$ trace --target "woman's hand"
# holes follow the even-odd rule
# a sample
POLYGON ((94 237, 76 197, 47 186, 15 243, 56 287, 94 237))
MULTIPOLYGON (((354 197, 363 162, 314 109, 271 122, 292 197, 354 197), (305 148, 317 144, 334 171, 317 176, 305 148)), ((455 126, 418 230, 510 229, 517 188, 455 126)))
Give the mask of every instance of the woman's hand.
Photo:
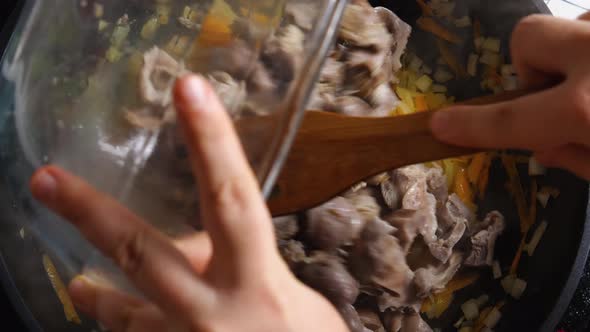
POLYGON ((485 148, 512 148, 532 150, 539 161, 547 166, 567 169, 586 179, 590 179, 590 12, 576 21, 562 19, 549 16, 535 15, 523 19, 517 26, 513 34, 511 44, 512 59, 523 88, 539 88, 552 84, 553 88, 512 101, 486 106, 469 106, 453 107, 447 112, 438 113, 431 123, 434 135, 441 140, 452 144, 485 148))
POLYGON ((47 167, 38 171, 31 180, 31 188, 35 197, 77 227, 83 235, 109 257, 113 259, 148 300, 140 299, 81 277, 74 279, 70 286, 70 293, 78 308, 99 321, 112 331, 141 332, 158 331, 245 331, 259 332, 296 331, 347 331, 346 326, 334 307, 321 296, 299 282, 290 271, 279 255, 275 242, 272 222, 254 175, 248 164, 230 119, 206 82, 199 77, 186 77, 178 82, 175 91, 175 99, 180 122, 187 138, 193 170, 198 179, 203 223, 207 231, 179 241, 172 241, 109 197, 97 191, 80 179, 56 167, 47 167))

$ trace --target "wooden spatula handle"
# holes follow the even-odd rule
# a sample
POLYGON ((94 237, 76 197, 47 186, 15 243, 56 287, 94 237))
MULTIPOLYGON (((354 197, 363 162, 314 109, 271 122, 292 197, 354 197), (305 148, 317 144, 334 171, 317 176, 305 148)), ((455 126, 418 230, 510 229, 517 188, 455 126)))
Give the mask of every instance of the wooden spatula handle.
MULTIPOLYGON (((432 136, 429 125, 431 117, 436 111, 423 112, 405 116, 385 118, 355 118, 332 113, 308 111, 302 124, 281 174, 276 183, 275 190, 267 203, 273 215, 283 215, 310 208, 346 190, 356 183, 377 174, 400 167, 418 163, 472 154, 479 150, 449 145, 441 142, 432 136)), ((527 93, 522 90, 510 93, 474 99, 461 103, 476 105, 494 103, 514 99, 527 93)))

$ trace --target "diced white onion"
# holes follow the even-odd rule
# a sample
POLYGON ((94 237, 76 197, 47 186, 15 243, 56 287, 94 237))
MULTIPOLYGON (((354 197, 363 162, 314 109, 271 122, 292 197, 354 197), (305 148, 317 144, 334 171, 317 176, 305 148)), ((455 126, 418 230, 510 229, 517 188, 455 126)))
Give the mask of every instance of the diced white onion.
POLYGON ((434 93, 446 93, 448 90, 446 86, 438 84, 433 84, 431 88, 431 91, 434 93))
POLYGON ((424 74, 431 75, 433 73, 433 69, 429 66, 425 64, 422 67, 422 71, 424 74))
POLYGON ((418 73, 423 64, 423 60, 422 60, 416 56, 413 56, 410 61, 408 68, 410 70, 418 73))
POLYGON ((95 3, 94 6, 94 14, 96 18, 101 18, 104 14, 104 7, 103 5, 99 3, 95 3))
POLYGON ((496 53, 500 53, 501 43, 500 39, 496 38, 486 38, 483 43, 482 45, 482 49, 490 51, 496 53))
POLYGON ((548 204, 548 202, 551 196, 550 193, 546 192, 538 192, 537 194, 537 198, 543 208, 546 208, 548 204))
POLYGON ((461 28, 463 28, 471 26, 472 23, 470 17, 468 16, 464 16, 458 19, 455 19, 454 23, 456 27, 461 28))
POLYGON ((477 69, 479 58, 480 57, 476 54, 471 53, 469 56, 468 60, 467 71, 469 75, 473 77, 477 76, 477 69))
POLYGON ((493 328, 497 325, 500 320, 502 316, 501 312, 496 308, 494 307, 485 319, 484 321, 484 325, 489 328, 493 328))
POLYGON ((483 295, 482 295, 475 300, 476 305, 477 303, 478 308, 480 308, 489 301, 489 296, 485 294, 483 295))
POLYGON ((453 326, 456 328, 460 328, 462 324, 465 320, 465 318, 463 315, 459 320, 455 322, 453 326))
POLYGON ((504 77, 508 77, 516 74, 516 72, 513 66, 514 65, 509 64, 507 65, 503 65, 501 68, 501 75, 504 77))
POLYGON ((526 281, 516 278, 514 281, 511 293, 510 294, 516 299, 520 299, 524 292, 525 292, 527 285, 526 281))
POLYGON ((528 252, 529 256, 533 256, 536 249, 546 230, 548 226, 548 222, 546 221, 542 221, 535 231, 528 245, 527 246, 526 251, 528 252))
POLYGON ((537 159, 533 156, 534 157, 530 157, 529 162, 529 171, 528 171, 530 176, 535 176, 542 175, 546 174, 546 169, 543 165, 539 163, 537 159))
POLYGON ((494 68, 498 67, 500 63, 500 55, 496 53, 494 53, 488 50, 485 50, 480 58, 480 62, 484 64, 486 64, 494 68))
POLYGON ((426 92, 429 90, 433 83, 433 80, 429 77, 427 75, 423 75, 417 80, 416 80, 415 84, 416 88, 422 92, 426 92))
POLYGON ((517 76, 516 76, 512 75, 514 76, 504 77, 502 79, 502 87, 507 91, 514 91, 518 89, 519 82, 517 76))
POLYGON ((516 278, 514 275, 508 275, 501 280, 501 284, 504 290, 507 294, 511 294, 513 286, 514 286, 514 282, 516 278))
POLYGON ((498 279, 502 277, 502 274, 501 267, 498 261, 496 259, 493 263, 492 267, 493 271, 493 275, 494 279, 498 279))
POLYGON ((446 70, 438 67, 434 74, 434 80, 440 83, 445 83, 453 79, 454 78, 453 74, 446 70))
POLYGON ((475 300, 471 299, 463 304, 461 307, 465 317, 467 320, 471 320, 476 319, 479 315, 479 309, 477 304, 475 300))

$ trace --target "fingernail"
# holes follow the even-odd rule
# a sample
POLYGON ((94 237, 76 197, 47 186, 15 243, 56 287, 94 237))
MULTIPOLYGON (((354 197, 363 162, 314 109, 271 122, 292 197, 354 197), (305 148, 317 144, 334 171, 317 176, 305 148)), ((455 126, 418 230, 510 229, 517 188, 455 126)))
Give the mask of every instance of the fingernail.
POLYGON ((54 197, 57 190, 57 182, 53 175, 44 169, 35 175, 32 181, 32 191, 34 196, 38 199, 42 201, 51 201, 54 197))
POLYGON ((446 111, 441 111, 443 112, 438 112, 434 114, 431 120, 431 129, 434 135, 439 138, 446 138, 450 136, 451 121, 452 121, 450 114, 446 111))
POLYGON ((89 284, 87 280, 84 276, 76 276, 70 283, 69 288, 72 293, 74 293, 78 294, 84 292, 88 285, 89 284))
POLYGON ((210 108, 207 107, 208 93, 207 87, 203 78, 197 75, 193 75, 189 77, 184 79, 181 84, 181 96, 183 100, 181 100, 181 105, 178 105, 183 109, 193 111, 206 111, 210 108))

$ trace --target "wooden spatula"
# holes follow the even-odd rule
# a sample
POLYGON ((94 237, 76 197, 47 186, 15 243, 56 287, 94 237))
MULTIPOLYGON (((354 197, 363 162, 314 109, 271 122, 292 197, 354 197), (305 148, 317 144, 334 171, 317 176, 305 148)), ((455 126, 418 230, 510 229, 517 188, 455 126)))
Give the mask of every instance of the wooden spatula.
MULTIPOLYGON (((397 168, 418 163, 473 154, 478 150, 448 145, 437 140, 430 134, 429 121, 436 111, 423 112, 405 116, 382 118, 369 118, 349 117, 333 113, 314 111, 308 111, 306 114, 268 203, 273 217, 293 213, 316 206, 338 195, 357 183, 380 173, 397 168)), ((482 97, 466 101, 460 104, 477 105, 488 104, 511 100, 529 93, 525 91, 515 91, 498 95, 482 97)))

